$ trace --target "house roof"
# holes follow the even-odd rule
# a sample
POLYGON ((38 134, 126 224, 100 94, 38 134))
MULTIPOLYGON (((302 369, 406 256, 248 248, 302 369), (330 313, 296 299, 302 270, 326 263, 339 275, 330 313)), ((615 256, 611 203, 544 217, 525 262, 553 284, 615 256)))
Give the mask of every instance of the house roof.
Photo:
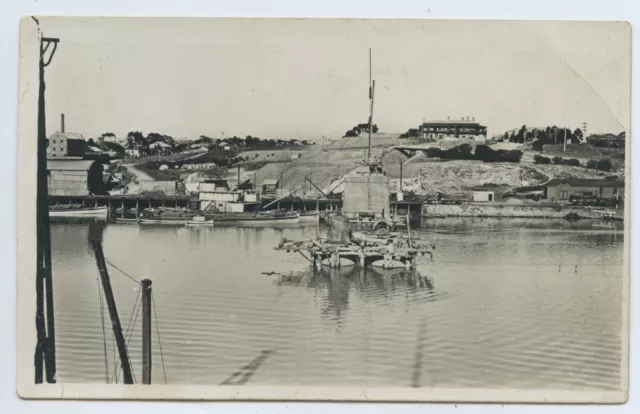
POLYGON ((154 143, 149 145, 149 147, 155 147, 170 148, 171 146, 163 142, 159 141, 158 141, 154 143))
POLYGON ((625 188, 625 182, 620 180, 586 179, 579 179, 575 178, 563 179, 556 178, 551 180, 544 185, 547 187, 552 187, 557 186, 563 184, 569 185, 575 187, 602 187, 625 188))
POLYGON ((57 131, 59 132, 55 132, 50 138, 54 136, 63 136, 68 139, 72 139, 85 140, 81 134, 70 132, 61 132, 57 131))
POLYGON ((65 160, 59 159, 61 160, 47 160, 47 169, 50 171, 88 171, 95 163, 100 164, 97 160, 65 160))
POLYGON ((458 125, 462 124, 472 126, 484 126, 479 123, 480 122, 473 120, 452 119, 448 120, 433 120, 424 122, 423 125, 437 124, 452 125, 458 125))
POLYGON ((227 180, 213 179, 208 179, 201 181, 204 183, 211 184, 215 184, 217 188, 218 187, 229 187, 228 182, 227 180))
POLYGON ((238 189, 251 189, 253 186, 253 184, 250 179, 246 179, 246 180, 238 185, 238 189))
POLYGON ((277 185, 278 181, 277 179, 267 179, 263 180, 263 185, 277 185))

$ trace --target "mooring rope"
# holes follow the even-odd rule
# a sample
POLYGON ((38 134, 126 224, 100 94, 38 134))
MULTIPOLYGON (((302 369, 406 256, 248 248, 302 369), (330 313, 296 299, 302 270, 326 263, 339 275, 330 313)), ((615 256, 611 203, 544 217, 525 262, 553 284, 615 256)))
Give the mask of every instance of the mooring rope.
MULTIPOLYGON (((128 349, 129 340, 137 319, 138 314, 141 307, 141 300, 140 302, 140 306, 138 306, 138 300, 141 296, 141 286, 140 284, 136 297, 132 311, 125 334, 125 348, 128 349), (133 317, 135 313, 135 318, 133 317), (131 325, 133 321, 133 326, 131 325)), ((120 361, 119 355, 114 368, 114 372, 111 378, 115 378, 116 384, 119 377, 120 370, 118 368, 120 361)), ((132 367, 131 361, 129 355, 129 362, 132 367)), ((135 373, 134 376, 135 381, 135 373)))
POLYGON ((160 350, 164 379, 165 385, 167 384, 167 380, 164 360, 162 346, 158 321, 155 305, 155 299, 152 291, 151 297, 153 309, 157 335, 158 337, 158 341, 160 350))
POLYGON ((137 284, 141 284, 141 282, 136 279, 116 266, 111 262, 107 259, 105 257, 105 262, 112 267, 117 270, 125 276, 132 280, 133 281, 137 284))
POLYGON ((102 290, 100 281, 99 277, 96 278, 98 286, 99 301, 101 320, 102 325, 103 343, 104 351, 105 373, 105 378, 106 384, 109 384, 109 373, 108 358, 106 338, 106 334, 104 318, 104 305, 102 295, 102 290))
MULTIPOLYGON (((131 339, 132 333, 137 321, 140 310, 142 307, 142 301, 138 299, 141 297, 142 283, 121 269, 105 258, 105 262, 110 266, 140 286, 137 293, 132 312, 125 333, 125 348, 127 348, 131 339)), ((152 292, 152 304, 160 352, 165 385, 167 382, 166 371, 162 346, 159 327, 155 305, 155 299, 152 292)), ((119 356, 114 367, 114 372, 111 378, 115 378, 116 384, 118 381, 120 371, 118 368, 120 361, 119 356)), ((105 337, 105 361, 107 361, 106 341, 105 337)), ((132 374, 134 378, 134 382, 137 382, 135 375, 132 369, 132 374)), ((106 371, 107 383, 109 382, 108 371, 106 371)), ((129 353, 127 353, 131 367, 132 365, 129 353)), ((115 344, 114 346, 114 360, 115 358, 115 344)), ((103 321, 103 333, 104 331, 104 319, 103 321)))

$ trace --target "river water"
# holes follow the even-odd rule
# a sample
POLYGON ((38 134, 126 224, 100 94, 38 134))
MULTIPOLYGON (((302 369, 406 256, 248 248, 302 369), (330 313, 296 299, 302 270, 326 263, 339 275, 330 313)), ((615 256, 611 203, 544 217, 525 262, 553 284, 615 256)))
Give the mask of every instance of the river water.
MULTIPOLYGON (((163 228, 132 225, 108 225, 103 233, 105 257, 122 272, 109 265, 113 288, 124 330, 129 327, 129 349, 137 381, 141 376, 141 315, 133 313, 139 287, 121 272, 136 279, 151 278, 156 315, 153 327, 153 383, 205 384, 486 387, 618 390, 621 386, 621 332, 624 233, 620 230, 592 228, 591 223, 542 220, 442 220, 428 221, 414 234, 437 245, 433 261, 420 264, 419 273, 402 271, 345 270, 312 272, 302 256, 272 250, 281 238, 298 239, 314 237, 320 229, 314 227, 269 229, 235 228, 163 228)), ((62 382, 115 382, 114 366, 117 359, 106 307, 104 311, 105 337, 102 328, 96 262, 88 242, 88 224, 52 224, 58 372, 62 382)))

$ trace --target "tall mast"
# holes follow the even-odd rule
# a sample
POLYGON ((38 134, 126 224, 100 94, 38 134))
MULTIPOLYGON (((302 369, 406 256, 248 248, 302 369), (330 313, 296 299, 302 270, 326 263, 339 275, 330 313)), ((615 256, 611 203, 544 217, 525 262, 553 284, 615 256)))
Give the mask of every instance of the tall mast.
POLYGON ((369 89, 370 109, 369 121, 368 136, 368 145, 367 158, 367 162, 369 162, 371 157, 371 138, 373 123, 373 112, 374 102, 375 84, 375 80, 372 80, 372 72, 371 53, 371 49, 369 49, 369 69, 370 85, 369 89))
POLYGON ((45 68, 50 64, 58 45, 59 39, 44 37, 40 31, 38 19, 32 18, 38 26, 39 60, 39 85, 37 137, 37 193, 36 197, 37 209, 37 250, 36 291, 36 319, 37 341, 34 363, 35 367, 35 384, 43 383, 43 361, 46 383, 56 383, 55 333, 51 250, 49 220, 47 170, 47 160, 46 156, 47 146, 45 114, 45 82, 44 78, 45 68), (48 57, 46 57, 47 51, 53 46, 48 57))

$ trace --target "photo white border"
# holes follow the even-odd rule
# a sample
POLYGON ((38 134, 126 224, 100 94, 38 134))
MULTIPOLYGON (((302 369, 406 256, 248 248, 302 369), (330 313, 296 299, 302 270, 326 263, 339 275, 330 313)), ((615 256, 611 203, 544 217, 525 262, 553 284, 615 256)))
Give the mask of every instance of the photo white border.
MULTIPOLYGON (((629 20, 633 23, 639 21, 631 19, 629 14, 625 12, 624 16, 616 15, 616 10, 620 13, 620 7, 616 8, 616 5, 631 3, 628 1, 622 1, 610 0, 597 7, 590 5, 586 7, 582 5, 578 5, 579 2, 572 2, 572 10, 563 5, 570 2, 564 2, 560 0, 556 0, 552 2, 542 1, 537 2, 537 5, 533 5, 528 2, 523 4, 519 2, 487 1, 481 2, 480 8, 472 5, 472 1, 463 2, 457 1, 450 1, 446 7, 440 2, 423 2, 417 10, 412 13, 403 12, 402 7, 397 7, 404 2, 394 2, 391 6, 392 10, 387 10, 383 13, 379 13, 370 14, 371 11, 380 10, 380 4, 385 2, 366 2, 366 6, 359 2, 356 13, 354 15, 353 10, 345 11, 340 11, 332 13, 324 13, 321 17, 416 17, 479 18, 487 17, 532 18, 572 19, 595 20, 629 20), (485 12, 491 7, 486 3, 494 3, 503 8, 502 13, 497 12, 489 16, 485 12), (434 11, 437 5, 439 9, 448 8, 448 14, 432 12, 430 7, 421 5, 430 3, 434 3, 434 11), (560 13, 552 17, 544 14, 551 10, 560 13), (518 5, 517 9, 519 13, 513 13, 514 5, 518 5), (504 11, 512 13, 511 15, 503 16, 504 11), (476 14, 481 7, 484 14, 476 14), (587 17, 583 17, 586 11, 587 17), (548 6, 552 3, 553 7, 548 6), (426 13, 423 11, 426 7, 426 13)), ((530 401, 536 397, 522 390, 507 390, 505 395, 509 396, 506 400, 503 398, 495 399, 495 395, 489 390, 454 390, 418 389, 414 390, 401 388, 403 389, 394 389, 394 393, 401 392, 406 398, 401 399, 414 399, 412 391, 420 394, 421 400, 425 398, 425 391, 439 391, 433 398, 426 398, 435 401, 461 401, 460 394, 470 396, 469 392, 476 392, 481 391, 484 396, 478 396, 471 400, 480 401, 498 401, 502 402, 515 401, 525 402, 530 401), (450 399, 453 394, 457 394, 456 398, 450 399)), ((185 10, 179 11, 176 8, 166 7, 166 2, 157 1, 155 2, 138 2, 138 7, 131 10, 121 8, 122 11, 116 14, 131 14, 140 16, 145 15, 171 15, 175 16, 180 15, 202 15, 202 13, 194 12, 193 4, 185 10), (139 8, 139 3, 147 3, 145 11, 139 8), (157 7, 165 4, 165 8, 157 7)), ((76 1, 56 1, 48 4, 54 3, 59 4, 63 3, 70 4, 76 9, 64 9, 64 5, 57 13, 47 12, 32 13, 38 15, 49 15, 53 14, 62 15, 85 15, 90 14, 94 15, 115 14, 113 7, 123 7, 123 3, 131 5, 127 2, 116 1, 112 2, 108 5, 100 5, 96 12, 88 13, 86 5, 80 4, 76 1)), ((58 384, 50 386, 46 384, 47 392, 46 390, 47 398, 64 396, 66 398, 76 398, 85 391, 81 388, 92 387, 96 385, 58 384)), ((365 395, 362 390, 348 389, 341 389, 340 394, 337 399, 340 400, 364 399, 369 400, 387 400, 383 393, 378 393, 379 390, 368 389, 365 395)), ((274 391, 279 392, 278 387, 270 388, 262 387, 228 387, 229 391, 239 398, 249 398, 252 391, 248 388, 261 388, 253 398, 260 398, 260 394, 269 398, 267 393, 274 391)), ((293 398, 305 400, 314 400, 313 395, 320 396, 323 400, 327 392, 327 388, 312 387, 314 388, 306 388, 297 393, 293 398)), ((198 393, 203 393, 210 399, 212 394, 205 389, 213 388, 218 389, 222 387, 198 387, 188 386, 189 390, 180 390, 180 398, 184 398, 185 394, 190 395, 188 399, 195 400, 199 400, 198 393)), ((267 16, 284 16, 289 15, 310 17, 314 17, 312 13, 305 13, 295 12, 296 6, 289 4, 294 10, 292 13, 277 13, 278 9, 272 9, 266 13, 234 13, 237 15, 254 16, 258 15, 267 16)), ((582 399, 574 393, 560 392, 555 391, 550 393, 550 397, 547 402, 561 401, 566 402, 574 402, 582 399)), ((21 177, 18 191, 22 194, 21 189, 29 188, 33 189, 35 180, 35 168, 32 168, 33 176, 23 175, 24 171, 20 171, 21 177)), ((27 203, 23 204, 22 200, 18 200, 18 211, 20 211, 20 217, 35 217, 35 203, 30 202, 33 211, 29 211, 27 203)), ((159 389, 157 391, 153 390, 156 386, 151 386, 142 391, 144 398, 155 398, 148 393, 154 394, 160 392, 160 398, 172 398, 171 393, 164 392, 159 389)), ((129 387, 121 387, 115 386, 114 392, 122 396, 131 394, 137 386, 129 387), (119 391, 115 388, 126 388, 131 391, 119 391)), ((35 149, 21 146, 20 151, 21 156, 25 156, 29 159, 34 159, 35 149)), ((4 327, 6 316, 13 317, 13 322, 6 318, 8 326, 15 325, 15 306, 13 312, 2 312, 3 317, 2 322, 4 327)), ((631 204, 636 205, 632 203, 636 192, 633 189, 634 185, 627 180, 631 188, 631 197, 627 197, 626 210, 629 214, 631 204)), ((11 302, 11 290, 5 290, 1 298, 3 305, 11 302), (7 300, 4 300, 6 291, 8 291, 7 300)), ((595 393, 593 401, 602 401, 603 398, 610 399, 612 393, 595 393)), ((104 392, 106 385, 99 385, 104 390, 100 392, 101 396, 91 397, 89 398, 112 398, 110 389, 107 396, 104 392)), ((12 112, 3 111, 3 131, 7 125, 10 125, 11 119, 5 120, 7 112, 16 114, 14 109, 12 112)), ((256 5, 253 1, 254 5, 254 9, 249 8, 245 10, 256 10, 263 11, 264 4, 256 5)), ((28 315, 24 315, 27 325, 32 326, 33 317, 28 315)), ((630 248, 630 244, 626 242, 625 249, 625 261, 629 256, 630 248)), ((5 340, 3 343, 3 351, 6 345, 11 349, 12 344, 10 340, 5 340)), ((633 146, 628 153, 632 153, 631 157, 627 157, 627 165, 630 166, 630 161, 633 157, 633 146)), ((11 24, 16 32, 17 20, 7 23, 10 28, 11 24)), ((627 220, 624 226, 634 228, 633 221, 627 220)), ((30 9, 26 11, 20 11, 17 15, 23 15, 32 14, 30 9)), ((218 15, 233 15, 233 11, 229 12, 215 13, 218 15)), ((25 257, 26 251, 19 251, 19 257, 25 257)), ((12 258, 8 256, 4 263, 12 262, 12 258)), ((326 8, 328 2, 323 2, 321 7, 326 8)), ((637 29, 632 32, 634 38, 637 38, 636 33, 637 29)), ((20 389, 29 393, 28 387, 20 389)), ((339 2, 343 10, 345 9, 343 2, 339 2)), ((34 284, 30 284, 25 287, 31 289, 34 284)), ((12 355, 12 352, 3 352, 5 355, 12 355)), ((9 72, 10 76, 12 71, 15 76, 16 71, 15 69, 9 72)), ((2 250, 11 252, 13 249, 4 249, 2 250)), ((628 140, 628 147, 631 146, 631 140, 628 140)), ((17 94, 13 94, 10 98, 15 98, 17 94)), ((3 98, 3 109, 5 106, 5 99, 3 98)), ((16 61, 13 56, 9 61, 16 61)), ((0 215, 7 218, 7 213, 0 215)), ((637 65, 633 65, 634 73, 637 65)), ((636 9, 635 17, 639 16, 636 9)), ((236 7, 240 2, 234 2, 236 7)), ((632 124, 632 131, 635 124, 634 121, 632 124)), ((32 223, 33 229, 35 229, 35 223, 32 223)), ((24 244, 19 244, 21 250, 24 244)), ((4 391, 4 374, 3 376, 3 389, 4 391)), ((628 233, 624 238, 629 239, 628 233)), ((635 42, 631 42, 635 49, 635 42)), ((635 53, 632 58, 635 62, 635 53)), ((142 395, 135 391, 137 396, 142 395)), ((15 123, 16 116, 12 119, 15 123)), ((6 65, 2 65, 3 71, 6 65)), ((19 231, 23 231, 22 225, 19 231)), ((173 388, 173 385, 166 388, 173 388)), ((505 389, 499 392, 504 393, 505 389)), ((8 130, 14 129, 12 128, 6 128, 8 130)), ((125 396, 124 398, 134 398, 125 396)), ((1 22, 5 23, 4 18, 1 22)), ((631 303, 632 309, 635 308, 631 303)), ((332 389, 331 394, 335 393, 332 389)), ((631 359, 633 362, 633 353, 631 359)), ((11 12, 7 15, 11 16, 11 12)), ((633 96, 637 96, 634 92, 633 96)), ((15 107, 15 103, 11 106, 15 107)), ((5 246, 3 239, 3 247, 5 246)), ((632 337, 634 332, 632 329, 632 337)))

